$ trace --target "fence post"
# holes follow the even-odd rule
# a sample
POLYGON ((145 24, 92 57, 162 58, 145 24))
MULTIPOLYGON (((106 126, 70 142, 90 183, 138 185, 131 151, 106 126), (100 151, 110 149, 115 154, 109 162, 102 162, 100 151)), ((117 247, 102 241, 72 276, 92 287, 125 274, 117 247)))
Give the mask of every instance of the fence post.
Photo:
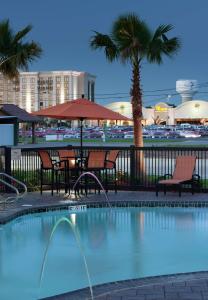
POLYGON ((5 173, 8 173, 6 174, 11 175, 11 147, 5 147, 5 173))
POLYGON ((136 175, 135 171, 136 169, 135 162, 136 164, 135 156, 135 152, 136 150, 134 145, 131 145, 130 148, 130 183, 131 187, 135 186, 135 181, 136 175))

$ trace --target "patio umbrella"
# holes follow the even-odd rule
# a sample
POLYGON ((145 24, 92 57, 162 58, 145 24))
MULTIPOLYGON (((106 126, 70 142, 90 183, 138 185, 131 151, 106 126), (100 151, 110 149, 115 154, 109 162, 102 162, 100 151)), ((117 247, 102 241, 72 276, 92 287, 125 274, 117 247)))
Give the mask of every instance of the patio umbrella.
POLYGON ((80 131, 81 161, 83 156, 83 120, 120 120, 129 121, 130 119, 99 104, 95 103, 83 98, 80 99, 72 100, 62 104, 58 104, 38 111, 33 113, 35 115, 46 117, 59 119, 74 120, 80 120, 80 131))

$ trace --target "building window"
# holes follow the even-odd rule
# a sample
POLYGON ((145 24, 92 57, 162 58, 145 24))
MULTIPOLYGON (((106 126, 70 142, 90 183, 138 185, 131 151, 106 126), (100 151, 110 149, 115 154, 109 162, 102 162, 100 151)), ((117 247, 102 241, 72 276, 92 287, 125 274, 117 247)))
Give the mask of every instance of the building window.
POLYGON ((88 81, 88 87, 87 94, 87 98, 90 99, 90 81, 88 81))
POLYGON ((56 77, 56 82, 60 82, 61 81, 61 77, 56 77))
POLYGON ((94 95, 95 91, 95 84, 93 81, 91 84, 91 100, 93 103, 95 99, 94 95))
POLYGON ((92 82, 88 81, 88 90, 87 91, 88 95, 88 99, 92 101, 93 103, 94 101, 94 86, 95 86, 94 82, 92 82))

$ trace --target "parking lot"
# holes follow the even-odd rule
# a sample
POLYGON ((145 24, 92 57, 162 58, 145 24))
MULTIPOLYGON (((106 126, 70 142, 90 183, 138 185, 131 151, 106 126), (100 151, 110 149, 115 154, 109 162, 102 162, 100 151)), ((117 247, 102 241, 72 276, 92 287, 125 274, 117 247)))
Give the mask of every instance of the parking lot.
MULTIPOLYGON (((155 145, 155 144, 160 145, 175 143, 182 145, 206 145, 208 141, 208 126, 184 124, 182 125, 170 126, 152 125, 143 127, 143 135, 145 143, 155 145)), ((125 145, 132 144, 134 135, 132 126, 122 126, 100 127, 97 126, 93 127, 84 127, 83 134, 83 138, 85 142, 94 143, 98 143, 116 144, 119 142, 125 142, 125 145)), ((63 127, 37 127, 35 131, 35 135, 38 143, 53 142, 70 142, 73 144, 79 143, 80 135, 80 128, 70 128, 62 126, 63 127)), ((32 136, 32 131, 21 129, 19 131, 20 142, 25 143, 29 142, 29 141, 32 136)))

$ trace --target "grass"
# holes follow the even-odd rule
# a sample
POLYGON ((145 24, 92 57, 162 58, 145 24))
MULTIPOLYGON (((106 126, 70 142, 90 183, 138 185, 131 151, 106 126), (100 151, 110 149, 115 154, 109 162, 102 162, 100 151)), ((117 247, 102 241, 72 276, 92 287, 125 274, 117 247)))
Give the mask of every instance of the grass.
MULTIPOLYGON (((83 139, 83 142, 86 143, 101 143, 105 144, 110 143, 121 143, 125 144, 128 143, 132 143, 133 145, 133 139, 106 139, 106 142, 102 142, 102 140, 100 139, 83 139)), ((181 139, 144 139, 144 143, 146 144, 151 143, 173 143, 181 141, 181 139)), ((55 141, 49 141, 46 143, 55 142, 67 142, 65 143, 75 142, 80 143, 80 141, 79 139, 75 139, 71 138, 73 139, 65 139, 62 141, 53 140, 55 141)), ((32 139, 30 138, 24 138, 20 137, 19 139, 19 143, 32 143, 32 139)), ((36 138, 36 143, 44 143, 46 142, 44 138, 36 138)))
MULTIPOLYGON (((144 139, 144 146, 152 146, 161 145, 159 146, 165 145, 165 147, 200 147, 198 148, 204 147, 204 148, 208 147, 208 141, 207 139, 207 143, 200 144, 199 140, 197 144, 195 139, 193 144, 184 144, 185 139, 184 138, 180 138, 178 139, 144 139)), ((105 144, 101 139, 83 139, 83 143, 86 145, 91 143, 92 144, 107 145, 114 144, 123 145, 127 145, 132 144, 133 146, 133 139, 106 139, 106 140, 105 144)), ((36 138, 36 143, 40 144, 41 143, 47 143, 49 146, 51 142, 53 143, 57 143, 62 142, 70 144, 75 143, 80 146, 80 139, 66 139, 62 141, 50 141, 46 142, 44 138, 36 138)), ((33 139, 29 138, 19 138, 19 143, 27 144, 31 144, 33 139)))

